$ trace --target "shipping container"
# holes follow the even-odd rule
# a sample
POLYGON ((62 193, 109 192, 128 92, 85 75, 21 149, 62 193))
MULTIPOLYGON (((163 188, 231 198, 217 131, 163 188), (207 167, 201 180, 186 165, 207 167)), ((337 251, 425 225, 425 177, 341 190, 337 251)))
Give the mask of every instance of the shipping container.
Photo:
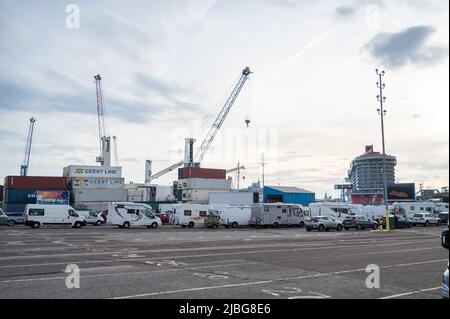
POLYGON ((209 204, 212 205, 220 204, 224 204, 232 206, 241 206, 250 205, 254 204, 254 194, 251 192, 227 192, 225 193, 221 192, 217 193, 209 193, 209 204))
POLYGON ((191 178, 193 179, 185 179, 179 180, 178 189, 182 189, 184 190, 188 189, 209 190, 225 190, 230 191, 232 186, 231 180, 209 179, 191 178))
POLYGON ((6 203, 17 204, 36 204, 36 194, 37 190, 35 189, 6 189, 5 192, 5 201, 6 203))
MULTIPOLYGON (((209 193, 213 193, 222 192, 218 190, 183 190, 182 193, 182 202, 189 203, 204 204, 208 204, 209 200, 209 193)), ((229 192, 227 191, 222 191, 225 192, 229 192)))
POLYGON ((178 172, 178 179, 200 178, 213 179, 220 179, 225 180, 226 178, 226 170, 218 169, 196 168, 192 167, 188 167, 186 168, 180 168, 178 172))
POLYGON ((122 178, 122 167, 113 167, 91 166, 87 166, 74 165, 63 168, 63 177, 88 178, 122 178))
POLYGON ((123 188, 125 182, 124 178, 71 178, 70 182, 72 189, 89 189, 87 188, 118 189, 123 188))
POLYGON ((123 189, 79 189, 72 191, 73 195, 73 202, 100 202, 127 201, 127 191, 123 189))
POLYGON ((25 209, 25 208, 27 204, 19 203, 4 203, 3 208, 4 212, 7 213, 24 213, 25 209))
POLYGON ((71 206, 76 210, 79 211, 85 211, 102 212, 108 210, 108 206, 110 202, 73 202, 71 206))
POLYGON ((5 179, 5 189, 9 190, 14 189, 20 189, 51 190, 69 190, 69 182, 68 178, 64 177, 58 177, 36 176, 6 176, 5 179))

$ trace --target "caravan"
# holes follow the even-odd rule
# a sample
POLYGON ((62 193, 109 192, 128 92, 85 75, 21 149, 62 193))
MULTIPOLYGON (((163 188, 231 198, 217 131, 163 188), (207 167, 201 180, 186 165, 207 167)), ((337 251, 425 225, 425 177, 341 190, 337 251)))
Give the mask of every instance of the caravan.
POLYGON ((273 204, 256 204, 251 207, 251 215, 250 226, 261 226, 266 227, 270 226, 276 228, 280 226, 295 226, 304 227, 305 223, 305 215, 303 211, 303 206, 296 204, 275 203, 273 204))
POLYGON ((118 202, 109 204, 108 209, 108 223, 119 227, 120 228, 125 228, 127 229, 133 226, 152 228, 156 229, 157 228, 162 225, 161 220, 154 213, 153 209, 149 205, 143 204, 123 202, 118 202))
POLYGON ((213 207, 209 205, 195 204, 177 204, 173 206, 173 213, 171 223, 174 226, 180 226, 184 228, 206 227, 205 219, 209 219, 214 217, 216 213, 213 207))

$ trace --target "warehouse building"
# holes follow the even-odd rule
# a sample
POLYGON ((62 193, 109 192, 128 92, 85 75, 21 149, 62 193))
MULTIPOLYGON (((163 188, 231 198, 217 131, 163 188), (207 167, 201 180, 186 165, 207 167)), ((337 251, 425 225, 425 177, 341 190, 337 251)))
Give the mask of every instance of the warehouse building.
POLYGON ((304 206, 308 206, 310 204, 315 202, 315 193, 307 190, 295 187, 269 186, 265 186, 263 191, 264 195, 264 203, 281 203, 300 204, 304 206))

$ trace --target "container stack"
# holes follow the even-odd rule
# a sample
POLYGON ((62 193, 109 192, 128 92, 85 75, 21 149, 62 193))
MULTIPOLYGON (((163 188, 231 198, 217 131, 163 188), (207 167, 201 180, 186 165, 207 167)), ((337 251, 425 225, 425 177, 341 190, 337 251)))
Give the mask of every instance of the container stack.
POLYGON ((232 185, 231 180, 226 180, 226 170, 216 169, 211 169, 192 167, 185 168, 181 168, 178 173, 179 179, 176 187, 178 194, 179 200, 185 203, 208 204, 210 193, 230 192, 232 185))
POLYGON ((3 196, 4 200, 4 210, 8 213, 23 213, 27 204, 36 204, 37 197, 37 193, 44 191, 59 192, 65 193, 69 191, 69 181, 67 177, 22 176, 7 176, 5 179, 3 196))
POLYGON ((127 191, 124 187, 124 178, 122 178, 122 167, 116 167, 84 166, 73 165, 63 168, 63 175, 69 179, 70 186, 72 194, 72 201, 73 207, 79 210, 84 210, 101 211, 107 209, 108 202, 121 202, 127 200, 127 191))

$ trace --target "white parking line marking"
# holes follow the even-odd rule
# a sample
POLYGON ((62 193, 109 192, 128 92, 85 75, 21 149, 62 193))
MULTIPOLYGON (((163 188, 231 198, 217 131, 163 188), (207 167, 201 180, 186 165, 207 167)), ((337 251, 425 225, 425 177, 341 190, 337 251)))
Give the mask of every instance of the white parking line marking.
MULTIPOLYGON (((294 280, 305 279, 337 275, 347 273, 366 271, 366 268, 357 269, 349 270, 327 273, 322 273, 311 275, 302 276, 289 278, 281 278, 270 280, 253 282, 241 284, 232 284, 220 286, 204 287, 195 288, 178 290, 170 291, 154 292, 150 293, 126 296, 111 298, 114 299, 131 299, 145 297, 183 292, 190 291, 197 291, 213 289, 234 288, 232 287, 248 286, 265 284, 272 283, 280 281, 285 281, 294 280)), ((443 259, 441 260, 434 260, 417 262, 405 264, 382 266, 379 268, 386 268, 403 267, 407 266, 424 264, 429 263, 435 263, 440 262, 447 261, 447 259, 443 259)))
POLYGON ((436 288, 431 288, 414 291, 410 292, 393 295, 379 298, 377 299, 392 299, 400 297, 402 297, 415 294, 427 292, 433 291, 441 289, 441 287, 434 287, 436 288))

